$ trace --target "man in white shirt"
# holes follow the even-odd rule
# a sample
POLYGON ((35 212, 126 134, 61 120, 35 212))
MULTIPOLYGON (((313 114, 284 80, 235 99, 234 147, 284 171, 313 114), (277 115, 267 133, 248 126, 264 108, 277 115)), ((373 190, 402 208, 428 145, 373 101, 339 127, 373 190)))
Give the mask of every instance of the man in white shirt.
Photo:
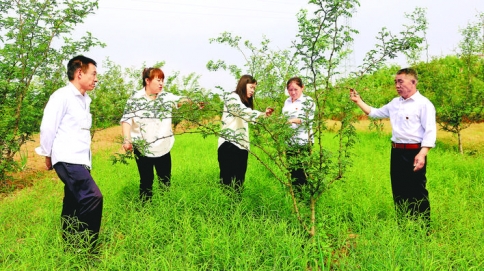
POLYGON ((96 61, 80 55, 73 58, 67 64, 68 85, 55 91, 51 96, 45 108, 40 130, 40 147, 36 148, 36 152, 40 155, 45 156, 45 163, 48 170, 54 169, 61 180, 65 184, 64 191, 63 207, 61 216, 63 231, 63 238, 67 241, 80 239, 75 237, 70 238, 73 234, 81 233, 89 249, 95 248, 101 223, 103 203, 103 197, 97 185, 90 174, 91 165, 91 136, 90 131, 92 121, 90 111, 91 99, 86 92, 94 89, 97 80, 96 61))
POLYGON ((395 98, 389 103, 378 109, 368 106, 352 88, 350 92, 350 98, 371 118, 390 118, 392 129, 391 169, 390 170, 393 198, 397 208, 405 214, 409 213, 412 216, 423 216, 428 227, 430 223, 430 206, 426 184, 426 168, 428 151, 435 146, 436 136, 436 113, 433 104, 417 90, 416 85, 418 80, 416 71, 410 67, 398 71, 394 81, 399 97, 395 98))

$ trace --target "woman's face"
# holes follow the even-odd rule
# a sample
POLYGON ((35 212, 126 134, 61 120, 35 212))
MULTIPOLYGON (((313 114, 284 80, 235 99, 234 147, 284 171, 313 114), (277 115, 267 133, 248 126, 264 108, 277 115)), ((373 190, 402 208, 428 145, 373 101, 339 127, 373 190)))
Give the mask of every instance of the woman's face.
POLYGON ((288 93, 292 100, 293 101, 294 101, 300 98, 304 89, 304 85, 303 87, 300 87, 295 81, 291 82, 287 88, 288 93))
POLYGON ((253 83, 253 84, 250 83, 246 85, 246 88, 247 98, 251 98, 254 95, 256 87, 257 87, 257 83, 253 83))
POLYGON ((162 78, 157 77, 152 79, 154 80, 146 79, 147 84, 146 85, 146 90, 151 94, 157 94, 161 92, 163 87, 163 84, 164 82, 162 78))

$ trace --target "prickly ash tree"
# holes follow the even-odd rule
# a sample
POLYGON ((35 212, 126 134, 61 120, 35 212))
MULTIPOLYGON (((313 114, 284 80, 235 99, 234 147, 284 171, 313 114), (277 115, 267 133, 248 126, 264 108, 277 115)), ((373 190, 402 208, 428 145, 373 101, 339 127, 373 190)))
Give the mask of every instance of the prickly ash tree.
POLYGON ((67 0, 60 3, 51 0, 37 1, 9 0, 0 2, 0 31, 2 35, 0 42, 0 93, 2 122, 0 122, 0 150, 2 156, 0 162, 0 180, 5 180, 7 172, 15 170, 14 155, 19 152, 20 148, 38 129, 43 107, 51 93, 59 87, 64 85, 66 81, 62 62, 79 53, 89 51, 90 47, 102 45, 96 38, 92 37, 89 33, 78 41, 72 40, 69 36, 76 25, 83 22, 85 18, 97 8, 97 1, 83 0, 67 0))
MULTIPOLYGON (((350 163, 350 151, 356 137, 353 124, 355 117, 352 113, 353 104, 349 102, 347 89, 341 89, 336 82, 345 59, 351 52, 348 45, 353 41, 352 35, 359 33, 344 23, 360 3, 356 0, 336 1, 323 1, 311 0, 310 4, 312 11, 302 10, 297 16, 299 31, 292 47, 292 55, 289 50, 279 51, 270 51, 268 42, 261 43, 261 48, 257 49, 248 41, 244 43, 249 50, 243 53, 248 73, 257 75, 257 80, 261 82, 270 77, 264 68, 273 64, 287 67, 290 62, 292 74, 281 74, 280 88, 285 88, 284 81, 293 76, 302 76, 305 80, 307 94, 313 98, 316 105, 316 114, 313 120, 308 117, 303 119, 304 127, 309 132, 311 126, 313 131, 311 135, 315 140, 308 155, 299 157, 297 162, 286 158, 287 143, 295 132, 287 126, 287 117, 277 113, 269 118, 263 118, 253 121, 251 141, 251 154, 271 172, 273 176, 285 186, 293 201, 293 206, 298 220, 311 238, 317 236, 317 228, 322 225, 316 209, 318 199, 335 183, 343 178, 350 163), (303 164, 309 183, 305 189, 304 198, 300 201, 292 188, 290 170, 297 164, 303 164), (340 124, 337 134, 337 146, 325 143, 324 135, 329 131, 327 119, 337 119, 340 124), (262 56, 287 54, 286 61, 275 63, 269 61, 261 62, 262 56), (309 213, 300 209, 301 204, 307 205, 309 213)), ((418 35, 426 29, 421 24, 426 22, 423 11, 419 9, 410 18, 413 24, 406 25, 403 31, 396 35, 384 28, 378 34, 376 47, 368 53, 357 71, 351 75, 355 83, 359 77, 377 70, 389 59, 396 57, 399 52, 412 49, 417 50, 419 45, 424 39, 418 35)), ((231 46, 241 52, 243 48, 239 43, 240 37, 233 38, 229 33, 224 33, 219 38, 211 40, 231 46)), ((207 65, 213 70, 221 68, 230 70, 236 78, 241 74, 243 69, 234 65, 228 66, 223 61, 211 62, 207 65)), ((258 107, 262 108, 276 101, 282 105, 286 97, 280 89, 280 95, 268 101, 262 97, 258 99, 258 107)), ((226 137, 230 140, 240 140, 235 136, 214 130, 213 132, 226 137)), ((269 91, 263 86, 259 86, 257 91, 263 95, 269 91)), ((264 60, 279 59, 276 57, 269 57, 264 60)))

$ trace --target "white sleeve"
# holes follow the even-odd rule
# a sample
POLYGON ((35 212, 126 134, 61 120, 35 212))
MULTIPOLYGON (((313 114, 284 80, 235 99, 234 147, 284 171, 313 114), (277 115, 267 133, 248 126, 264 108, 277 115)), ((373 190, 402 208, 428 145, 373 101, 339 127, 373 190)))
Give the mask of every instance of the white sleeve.
POLYGON ((249 121, 253 121, 257 118, 263 114, 264 113, 250 108, 243 104, 238 96, 239 95, 227 95, 226 103, 228 112, 229 113, 237 117, 239 117, 249 122, 249 121))
POLYGON ((35 149, 36 153, 43 156, 51 157, 53 143, 58 129, 63 118, 66 110, 66 99, 59 93, 54 93, 50 98, 45 108, 41 124, 40 131, 40 146, 35 149))

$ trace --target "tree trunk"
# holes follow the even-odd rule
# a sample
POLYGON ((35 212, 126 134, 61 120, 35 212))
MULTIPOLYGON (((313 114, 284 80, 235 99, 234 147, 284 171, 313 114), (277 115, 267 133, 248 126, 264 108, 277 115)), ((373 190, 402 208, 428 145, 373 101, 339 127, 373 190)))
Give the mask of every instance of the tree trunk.
POLYGON ((459 129, 457 133, 458 141, 458 145, 459 151, 462 155, 464 153, 463 150, 462 143, 461 132, 459 129))
POLYGON ((316 201, 311 195, 310 200, 311 218, 311 225, 309 233, 311 239, 313 239, 315 237, 316 233, 316 201))

